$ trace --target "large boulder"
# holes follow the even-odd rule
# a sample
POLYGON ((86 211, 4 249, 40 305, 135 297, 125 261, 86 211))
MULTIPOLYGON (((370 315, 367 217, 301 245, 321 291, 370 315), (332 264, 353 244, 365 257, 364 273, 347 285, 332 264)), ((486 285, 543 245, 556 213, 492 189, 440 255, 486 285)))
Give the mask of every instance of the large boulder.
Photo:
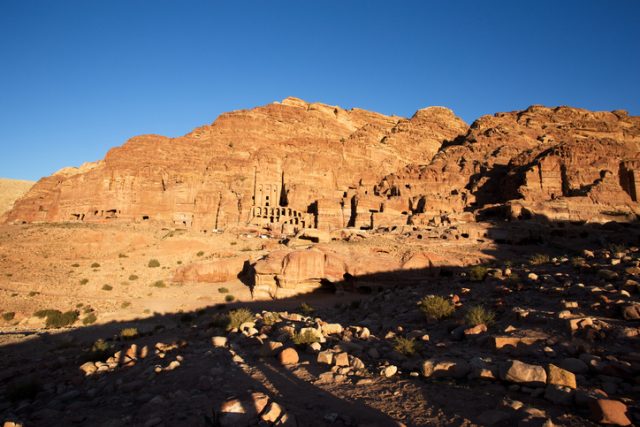
POLYGON ((191 264, 178 268, 175 273, 173 279, 174 282, 195 282, 216 283, 229 281, 237 278, 239 273, 243 270, 244 265, 247 260, 246 256, 229 258, 216 259, 209 261, 191 264))

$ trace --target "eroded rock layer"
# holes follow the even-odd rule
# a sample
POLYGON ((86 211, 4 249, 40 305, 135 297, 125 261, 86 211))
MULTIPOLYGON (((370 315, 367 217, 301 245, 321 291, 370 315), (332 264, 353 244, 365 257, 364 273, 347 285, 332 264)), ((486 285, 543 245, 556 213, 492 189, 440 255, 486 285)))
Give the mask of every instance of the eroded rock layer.
POLYGON ((122 146, 110 150, 104 160, 61 171, 39 181, 8 215, 9 222, 62 221, 148 221, 205 231, 254 224, 289 233, 305 228, 336 229, 348 227, 367 229, 405 225, 420 225, 451 221, 473 221, 477 213, 497 213, 515 218, 541 217, 556 220, 608 221, 633 219, 639 210, 637 191, 640 156, 640 119, 623 111, 593 112, 576 108, 531 106, 528 110, 484 116, 469 127, 445 107, 432 107, 419 110, 409 119, 288 98, 281 102, 253 109, 224 113, 212 124, 175 139, 150 134, 133 138, 122 146))
POLYGON ((565 107, 552 108, 533 106, 526 110, 483 117, 473 123, 466 135, 450 144, 445 144, 429 164, 423 165, 415 162, 384 178, 376 188, 376 193, 406 212, 411 223, 438 220, 438 216, 480 210, 489 211, 502 206, 512 217, 529 217, 537 215, 554 220, 573 220, 606 221, 638 213, 636 190, 638 183, 637 167, 640 149, 640 117, 629 116, 623 111, 597 112, 565 107))
POLYGON ((208 230, 248 224, 272 224, 280 228, 302 228, 307 227, 338 228, 347 226, 354 216, 350 199, 358 192, 366 193, 385 175, 412 161, 429 162, 443 141, 450 140, 467 131, 467 125, 449 110, 437 107, 420 110, 411 120, 357 109, 347 110, 322 104, 310 104, 295 98, 288 98, 281 102, 253 109, 222 114, 212 125, 201 127, 182 137, 170 138, 154 135, 138 136, 109 151, 104 160, 74 168, 68 168, 39 181, 8 215, 8 221, 19 222, 50 221, 104 221, 108 220, 157 221, 166 224, 208 230))

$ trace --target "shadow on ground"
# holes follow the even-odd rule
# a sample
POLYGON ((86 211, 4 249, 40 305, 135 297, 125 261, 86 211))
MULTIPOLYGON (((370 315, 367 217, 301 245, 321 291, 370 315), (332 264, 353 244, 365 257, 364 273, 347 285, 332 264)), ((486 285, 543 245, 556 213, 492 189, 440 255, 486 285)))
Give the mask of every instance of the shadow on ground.
MULTIPOLYGON (((157 314, 143 319, 33 334, 19 343, 0 347, 0 391, 7 399, 0 403, 0 421, 19 420, 30 426, 67 425, 116 426, 204 425, 213 422, 212 410, 227 398, 262 391, 296 417, 299 426, 341 425, 396 425, 400 421, 408 425, 466 425, 479 422, 478 415, 507 392, 501 384, 489 384, 477 389, 473 383, 449 381, 430 382, 407 375, 412 366, 424 358, 445 354, 463 357, 470 352, 484 353, 487 343, 481 338, 458 350, 451 341, 450 332, 461 324, 459 316, 433 327, 425 323, 415 305, 424 294, 463 295, 466 287, 475 290, 465 297, 465 304, 486 303, 489 297, 503 325, 517 320, 510 308, 515 306, 538 313, 530 318, 531 327, 549 335, 563 336, 567 333, 541 307, 551 303, 554 296, 528 293, 524 280, 512 282, 513 293, 505 294, 495 281, 472 283, 466 278, 467 268, 445 265, 437 269, 398 271, 348 279, 336 286, 346 292, 339 296, 321 291, 314 294, 274 301, 249 301, 211 307, 191 313, 157 314), (341 345, 360 356, 372 373, 372 385, 359 385, 353 377, 341 384, 318 384, 315 356, 299 349, 302 363, 285 368, 274 358, 257 356, 260 346, 257 340, 238 334, 230 339, 230 347, 213 348, 210 337, 225 334, 212 322, 216 314, 240 307, 254 311, 296 311, 302 301, 310 302, 318 310, 314 314, 326 322, 369 327, 381 349, 390 346, 383 338, 388 331, 430 328, 431 342, 416 357, 392 360, 404 373, 390 379, 381 378, 377 371, 379 362, 356 348, 363 343, 353 336, 345 343, 330 338, 328 345, 341 345), (89 350, 99 338, 112 344, 111 354, 120 349, 124 351, 134 344, 140 349, 146 345, 150 350, 149 355, 130 366, 85 377, 79 368, 89 355, 89 350), (121 340, 118 333, 126 327, 136 327, 141 336, 130 340, 121 340), (165 343, 169 348, 154 355, 157 343, 165 343), (179 362, 179 366, 170 371, 171 362, 179 362)), ((491 264, 501 268, 510 263, 515 265, 535 252, 555 256, 580 254, 581 250, 612 245, 640 245, 637 224, 588 225, 565 222, 523 221, 512 223, 496 221, 482 238, 497 243, 489 252, 494 260, 491 264)), ((531 398, 536 404, 548 407, 552 416, 563 416, 569 409, 551 407, 547 401, 531 398)), ((566 270, 578 281, 583 272, 567 265, 566 270)), ((628 342, 619 342, 620 351, 628 350, 628 342)), ((521 357, 533 357, 525 351, 521 357)))

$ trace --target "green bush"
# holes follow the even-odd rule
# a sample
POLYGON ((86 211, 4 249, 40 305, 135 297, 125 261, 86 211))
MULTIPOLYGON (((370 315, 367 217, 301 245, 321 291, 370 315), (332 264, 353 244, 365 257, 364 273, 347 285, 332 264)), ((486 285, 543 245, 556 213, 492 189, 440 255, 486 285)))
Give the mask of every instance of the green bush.
POLYGON ((158 280, 151 285, 154 287, 161 288, 165 288, 167 287, 165 283, 161 280, 158 280))
POLYGON ((133 274, 129 276, 128 280, 133 281, 137 280, 139 277, 137 275, 133 274))
POLYGON ((2 314, 2 318, 6 321, 10 321, 14 319, 15 317, 15 312, 6 312, 2 314))
POLYGON ((547 255, 538 253, 533 255, 529 258, 529 264, 532 265, 540 265, 545 264, 550 262, 550 257, 547 255))
POLYGON ((109 343, 102 339, 98 339, 98 340, 94 342, 91 349, 84 359, 87 361, 104 361, 110 357, 113 345, 109 343))
POLYGON ((299 307, 299 309, 304 315, 309 316, 315 312, 315 309, 310 305, 305 302, 303 302, 299 307))
POLYGON ((121 330, 119 336, 123 339, 133 339, 139 336, 139 333, 136 327, 129 327, 129 328, 125 328, 121 330))
POLYGON ((129 257, 125 254, 121 253, 117 256, 120 258, 127 258, 129 257))
POLYGON ((49 309, 45 309, 34 312, 34 316, 41 318, 46 318, 46 328, 59 328, 72 325, 78 319, 79 315, 79 311, 68 311, 63 313, 59 310, 49 309))
POLYGON ((438 296, 427 296, 420 301, 419 304, 420 309, 429 320, 438 320, 451 316, 455 310, 454 304, 448 299, 438 296))
POLYGON ((231 295, 232 294, 227 294, 225 297, 225 301, 228 302, 233 302, 235 300, 235 296, 231 295))
POLYGON ((229 291, 229 289, 225 287, 220 287, 219 289, 218 287, 218 292, 222 294, 230 292, 229 291))
POLYGON ((34 291, 30 291, 28 294, 29 297, 32 297, 40 294, 40 292, 34 291))
POLYGON ((393 345, 394 350, 406 356, 412 356, 416 353, 418 349, 418 345, 417 341, 413 338, 395 337, 394 342, 394 347, 393 345))
POLYGON ((100 266, 100 264, 96 262, 95 262, 91 264, 91 268, 99 268, 100 266))
POLYGON ((229 319, 228 328, 233 329, 239 328, 242 324, 246 322, 253 321, 254 317, 253 313, 249 310, 245 308, 241 308, 234 310, 230 311, 228 315, 229 319))
POLYGON ((465 317, 466 324, 470 326, 476 326, 482 324, 484 324, 488 326, 494 323, 495 317, 495 312, 478 305, 472 307, 466 312, 465 317))
POLYGON ((84 317, 82 321, 83 325, 89 325, 94 323, 97 321, 97 317, 95 313, 89 313, 88 315, 84 317))
POLYGON ((471 281, 479 282, 484 281, 487 276, 488 272, 488 271, 487 267, 479 265, 477 265, 472 267, 469 271, 469 277, 471 281))
POLYGON ((278 313, 274 312, 267 312, 263 314, 263 322, 266 326, 270 326, 280 321, 281 321, 281 319, 278 313))
POLYGON ((81 279, 79 283, 81 284, 79 285, 85 285, 90 281, 86 278, 82 278, 84 279, 81 279))
POLYGON ((109 291, 111 291, 113 288, 114 287, 108 284, 106 284, 102 286, 102 290, 109 291))
POLYGON ((306 345, 321 341, 318 335, 313 333, 311 330, 308 329, 303 332, 295 332, 291 337, 292 342, 296 345, 306 345))
POLYGON ((148 267, 153 268, 159 267, 160 266, 160 262, 156 259, 151 259, 148 263, 148 267))
POLYGON ((204 251, 201 251, 197 252, 196 256, 200 257, 204 255, 204 251))
POLYGON ((75 263, 71 265, 72 267, 76 268, 80 266, 80 264, 76 263, 75 263))

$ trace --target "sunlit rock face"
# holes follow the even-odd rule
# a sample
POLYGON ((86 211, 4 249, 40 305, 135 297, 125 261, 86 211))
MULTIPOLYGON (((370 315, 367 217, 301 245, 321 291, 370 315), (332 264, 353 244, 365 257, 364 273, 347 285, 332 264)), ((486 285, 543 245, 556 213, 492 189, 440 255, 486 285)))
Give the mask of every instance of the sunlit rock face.
MULTIPOLYGON (((74 168, 67 168, 39 181, 8 215, 9 222, 60 221, 147 221, 206 230, 246 224, 270 224, 278 228, 316 227, 330 229, 370 220, 371 214, 368 210, 362 214, 367 219, 358 218, 361 209, 355 201, 360 197, 365 198, 381 178, 410 162, 428 163, 444 141, 451 140, 466 132, 468 126, 448 109, 437 107, 421 110, 410 119, 384 115, 359 109, 345 110, 339 107, 288 98, 280 102, 261 107, 222 114, 213 124, 201 127, 182 137, 171 138, 155 135, 138 136, 109 151, 104 160, 74 168)), ((380 209, 381 197, 371 204, 380 209)))
POLYGON ((222 114, 212 125, 203 126, 178 139, 152 135, 137 136, 108 152, 104 160, 62 170, 38 182, 7 215, 7 222, 66 221, 100 222, 111 221, 154 222, 165 226, 191 228, 202 231, 249 225, 263 226, 290 234, 305 227, 332 230, 347 227, 367 229, 411 224, 426 225, 448 220, 473 221, 476 213, 505 215, 512 218, 539 218, 596 221, 630 219, 638 212, 638 167, 640 160, 640 119, 622 111, 596 112, 567 107, 549 108, 536 105, 522 111, 483 116, 469 127, 445 107, 431 107, 419 110, 409 119, 289 98, 266 106, 222 114))

